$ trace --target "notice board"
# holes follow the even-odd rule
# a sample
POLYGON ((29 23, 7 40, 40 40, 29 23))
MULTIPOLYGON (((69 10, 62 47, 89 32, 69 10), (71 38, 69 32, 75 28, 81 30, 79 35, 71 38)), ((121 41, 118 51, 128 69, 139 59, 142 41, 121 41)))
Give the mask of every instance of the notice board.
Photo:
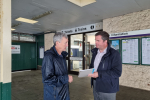
POLYGON ((122 55, 122 63, 125 64, 136 64, 136 65, 140 64, 139 59, 139 39, 137 38, 133 38, 131 39, 122 39, 121 42, 121 46, 122 48, 121 49, 122 53, 121 51, 122 55))
POLYGON ((142 44, 141 51, 142 51, 141 54, 141 64, 144 65, 150 65, 150 37, 145 37, 140 40, 142 40, 141 43, 142 44))

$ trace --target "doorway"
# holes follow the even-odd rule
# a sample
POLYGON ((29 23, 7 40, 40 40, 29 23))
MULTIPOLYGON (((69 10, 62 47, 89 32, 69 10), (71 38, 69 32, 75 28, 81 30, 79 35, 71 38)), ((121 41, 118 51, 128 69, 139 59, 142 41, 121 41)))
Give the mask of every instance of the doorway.
POLYGON ((12 45, 17 46, 19 46, 19 53, 12 54, 12 71, 16 71, 27 70, 36 69, 37 65, 36 67, 36 43, 34 42, 12 42, 12 45))
POLYGON ((78 75, 78 74, 80 70, 89 69, 90 63, 91 63, 92 55, 91 51, 95 46, 95 36, 96 32, 92 32, 90 33, 86 33, 76 34, 68 35, 68 41, 69 39, 68 46, 68 55, 67 59, 68 65, 68 71, 70 74, 74 74, 78 75))

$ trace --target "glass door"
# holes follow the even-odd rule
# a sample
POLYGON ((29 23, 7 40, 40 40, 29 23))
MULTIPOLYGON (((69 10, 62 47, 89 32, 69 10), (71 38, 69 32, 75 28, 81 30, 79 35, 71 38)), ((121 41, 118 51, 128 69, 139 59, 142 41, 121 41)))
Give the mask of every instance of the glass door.
POLYGON ((95 49, 95 34, 96 32, 92 33, 88 33, 78 34, 68 35, 68 41, 69 39, 68 46, 68 57, 66 57, 68 62, 68 70, 70 74, 74 74, 78 75, 79 70, 89 69, 89 68, 91 61, 92 57, 92 53, 91 51, 94 47, 95 49))
POLYGON ((70 38, 70 71, 80 72, 78 71, 83 69, 82 65, 83 61, 83 34, 79 34, 75 35, 71 35, 70 38))
POLYGON ((89 69, 89 67, 91 62, 92 56, 92 52, 91 51, 94 47, 95 49, 95 32, 93 33, 89 33, 85 34, 85 69, 89 69))

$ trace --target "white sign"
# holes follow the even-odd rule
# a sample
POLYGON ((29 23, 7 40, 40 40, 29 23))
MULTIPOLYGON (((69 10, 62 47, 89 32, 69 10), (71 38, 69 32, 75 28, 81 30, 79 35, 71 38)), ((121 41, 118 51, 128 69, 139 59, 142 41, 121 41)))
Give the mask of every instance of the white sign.
POLYGON ((14 54, 20 54, 20 45, 12 45, 11 48, 11 53, 14 54))
POLYGON ((116 33, 112 33, 110 34, 110 38, 114 37, 118 37, 131 36, 142 35, 146 34, 150 34, 150 29, 145 29, 147 30, 140 30, 134 31, 124 32, 116 33))
POLYGON ((127 40, 122 40, 122 63, 133 64, 139 64, 139 54, 138 43, 138 39, 125 39, 127 40))
POLYGON ((145 64, 150 65, 150 38, 142 38, 142 64, 145 64))
POLYGON ((42 46, 40 49, 40 58, 43 59, 44 55, 44 48, 42 46))
POLYGON ((72 34, 84 32, 94 31, 97 30, 101 30, 102 28, 102 22, 98 23, 97 23, 84 26, 77 27, 69 29, 67 29, 59 31, 60 32, 68 34, 66 35, 72 34))

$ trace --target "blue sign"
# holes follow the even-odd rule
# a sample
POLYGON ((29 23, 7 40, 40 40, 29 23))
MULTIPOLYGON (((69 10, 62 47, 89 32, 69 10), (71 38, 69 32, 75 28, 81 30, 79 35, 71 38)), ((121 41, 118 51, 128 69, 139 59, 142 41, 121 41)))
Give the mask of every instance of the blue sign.
POLYGON ((112 44, 115 48, 118 44, 119 46, 119 40, 112 40, 112 44))

